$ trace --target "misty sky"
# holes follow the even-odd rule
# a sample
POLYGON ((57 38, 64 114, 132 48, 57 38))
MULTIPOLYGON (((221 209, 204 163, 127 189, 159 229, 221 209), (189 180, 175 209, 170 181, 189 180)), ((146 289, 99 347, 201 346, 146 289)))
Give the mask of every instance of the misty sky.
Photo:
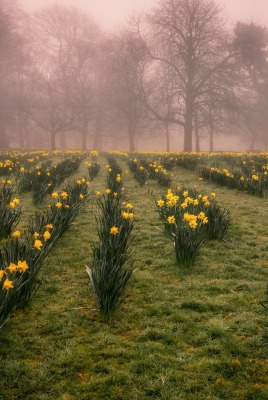
MULTIPOLYGON (((119 25, 123 25, 129 13, 134 9, 141 10, 152 6, 157 3, 157 0, 55 0, 17 0, 27 12, 33 12, 56 2, 63 5, 70 5, 88 13, 101 25, 103 29, 113 29, 119 25)), ((238 20, 247 21, 252 21, 261 25, 268 27, 268 0, 217 0, 225 9, 231 21, 230 22, 238 20)))

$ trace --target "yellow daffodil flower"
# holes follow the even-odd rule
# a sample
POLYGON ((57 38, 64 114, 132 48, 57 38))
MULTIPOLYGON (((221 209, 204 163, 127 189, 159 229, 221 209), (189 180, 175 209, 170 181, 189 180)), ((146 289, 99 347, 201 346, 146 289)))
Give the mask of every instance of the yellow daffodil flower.
POLYGON ((5 274, 6 276, 6 272, 4 270, 0 270, 0 282, 5 274))
POLYGON ((13 282, 7 278, 4 282, 3 285, 3 289, 10 290, 8 289, 13 289, 14 287, 13 282))
POLYGON ((17 266, 19 271, 22 273, 24 272, 29 268, 26 262, 27 261, 18 261, 18 265, 17 266))
POLYGON ((14 273, 17 269, 17 265, 13 263, 9 263, 11 264, 5 269, 11 273, 14 273))
POLYGON ((37 250, 41 250, 41 248, 43 245, 41 241, 37 239, 38 240, 35 240, 34 244, 34 248, 39 249, 37 250))
POLYGON ((65 201, 68 197, 68 193, 65 191, 64 190, 61 194, 61 196, 65 201))
POLYGON ((18 231, 14 231, 12 235, 13 238, 20 238, 21 234, 20 231, 16 230, 18 231))
POLYGON ((110 232, 110 234, 117 235, 119 231, 119 230, 116 226, 112 226, 114 227, 111 227, 110 232))
POLYGON ((53 229, 53 224, 48 224, 44 227, 47 229, 53 229))
POLYGON ((50 239, 51 235, 49 231, 46 231, 43 235, 45 241, 49 239, 50 239))
POLYGON ((157 205, 160 207, 164 207, 163 206, 165 202, 164 201, 160 199, 160 200, 157 201, 157 205))

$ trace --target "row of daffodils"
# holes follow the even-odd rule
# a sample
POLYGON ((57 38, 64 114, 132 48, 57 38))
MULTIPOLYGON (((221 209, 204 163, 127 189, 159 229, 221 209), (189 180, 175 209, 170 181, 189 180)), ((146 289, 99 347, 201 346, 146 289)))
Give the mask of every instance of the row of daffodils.
POLYGON ((84 178, 80 178, 73 183, 67 185, 61 192, 52 192, 52 201, 46 211, 41 212, 37 212, 29 218, 29 228, 21 232, 18 230, 13 232, 11 237, 0 247, 0 330, 8 320, 11 314, 15 309, 27 306, 37 288, 37 277, 40 269, 48 255, 52 247, 62 235, 70 225, 77 214, 84 201, 88 196, 88 181, 84 178))
POLYGON ((188 169, 197 172, 201 178, 215 182, 220 185, 226 186, 237 189, 243 192, 262 197, 268 197, 268 158, 267 153, 232 153, 228 152, 204 153, 176 153, 137 153, 135 159, 124 152, 124 156, 128 163, 129 169, 139 184, 144 185, 147 179, 156 179, 160 185, 169 187, 172 180, 172 175, 170 172, 176 166, 188 169))
POLYGON ((121 176, 122 170, 117 164, 114 158, 110 158, 107 167, 108 172, 107 181, 107 188, 104 194, 100 195, 97 191, 98 198, 97 199, 98 213, 96 217, 99 243, 93 247, 93 260, 91 268, 86 267, 93 289, 96 304, 101 316, 105 320, 109 320, 111 316, 122 302, 126 287, 133 273, 132 262, 130 255, 131 235, 134 225, 133 218, 134 216, 132 204, 127 202, 123 201, 124 191, 123 182, 121 176))

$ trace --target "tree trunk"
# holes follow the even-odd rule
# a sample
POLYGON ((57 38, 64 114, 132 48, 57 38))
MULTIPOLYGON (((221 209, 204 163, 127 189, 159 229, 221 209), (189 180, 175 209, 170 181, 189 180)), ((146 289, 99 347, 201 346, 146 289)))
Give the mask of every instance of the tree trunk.
POLYGON ((195 146, 196 152, 200 152, 200 141, 199 132, 197 116, 195 116, 194 121, 195 138, 195 146))
POLYGON ((101 151, 102 149, 102 137, 103 129, 101 117, 100 115, 97 115, 95 128, 95 132, 93 142, 93 148, 94 150, 101 151))
POLYGON ((87 130, 83 129, 82 134, 82 141, 81 146, 82 150, 86 150, 87 148, 87 130))
POLYGON ((66 132, 62 131, 60 133, 60 147, 61 149, 65 149, 66 147, 66 132))
POLYGON ((165 129, 166 145, 166 151, 169 152, 170 152, 170 136, 169 127, 168 123, 165 123, 165 129))
POLYGON ((191 99, 187 98, 186 101, 185 121, 184 128, 184 151, 187 152, 191 152, 192 150, 192 137, 193 125, 193 121, 194 111, 193 113, 194 108, 191 99))
POLYGON ((132 132, 129 132, 129 151, 131 152, 135 151, 134 135, 132 132))
POLYGON ((29 137, 28 126, 28 119, 26 114, 22 113, 20 113, 19 118, 19 128, 20 140, 20 144, 21 148, 24 148, 29 149, 30 147, 29 137))
POLYGON ((209 125, 209 146, 210 150, 208 151, 213 152, 214 150, 214 124, 212 118, 210 118, 209 125))
POLYGON ((8 136, 6 132, 5 122, 4 121, 0 119, 0 149, 8 149, 9 147, 9 143, 8 136))
POLYGON ((51 150, 55 150, 56 148, 56 133, 55 131, 51 131, 50 140, 50 144, 51 150))

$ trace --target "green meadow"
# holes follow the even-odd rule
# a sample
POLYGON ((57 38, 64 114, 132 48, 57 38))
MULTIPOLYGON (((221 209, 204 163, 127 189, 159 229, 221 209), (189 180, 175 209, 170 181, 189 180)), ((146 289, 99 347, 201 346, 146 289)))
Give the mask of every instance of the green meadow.
MULTIPOLYGON (((264 400, 268 397, 268 311, 261 305, 267 301, 268 267, 268 200, 219 185, 210 181, 200 180, 197 173, 177 166, 173 167, 171 188, 197 186, 198 192, 208 195, 215 192, 218 204, 230 210, 231 222, 225 241, 210 240, 203 245, 194 265, 188 268, 177 266, 172 241, 164 234, 163 225, 156 210, 155 199, 161 198, 167 189, 150 179, 141 187, 128 169, 126 158, 117 153, 116 159, 123 171, 124 199, 134 205, 134 226, 131 245, 134 272, 128 285, 124 301, 108 322, 103 322, 96 307, 90 282, 85 266, 92 266, 92 247, 98 240, 96 227, 97 199, 96 191, 103 193, 107 187, 107 158, 103 152, 98 159, 102 169, 89 185, 89 195, 72 224, 55 245, 38 274, 39 287, 30 305, 22 310, 16 310, 0 334, 0 399, 59 400, 180 400, 264 400)), ((16 230, 27 228, 28 217, 35 212, 29 192, 19 196, 23 212, 16 230)), ((86 164, 92 160, 88 154, 75 174, 67 179, 71 181, 83 177, 89 179, 86 164)), ((48 199, 38 209, 45 209, 48 199)))

